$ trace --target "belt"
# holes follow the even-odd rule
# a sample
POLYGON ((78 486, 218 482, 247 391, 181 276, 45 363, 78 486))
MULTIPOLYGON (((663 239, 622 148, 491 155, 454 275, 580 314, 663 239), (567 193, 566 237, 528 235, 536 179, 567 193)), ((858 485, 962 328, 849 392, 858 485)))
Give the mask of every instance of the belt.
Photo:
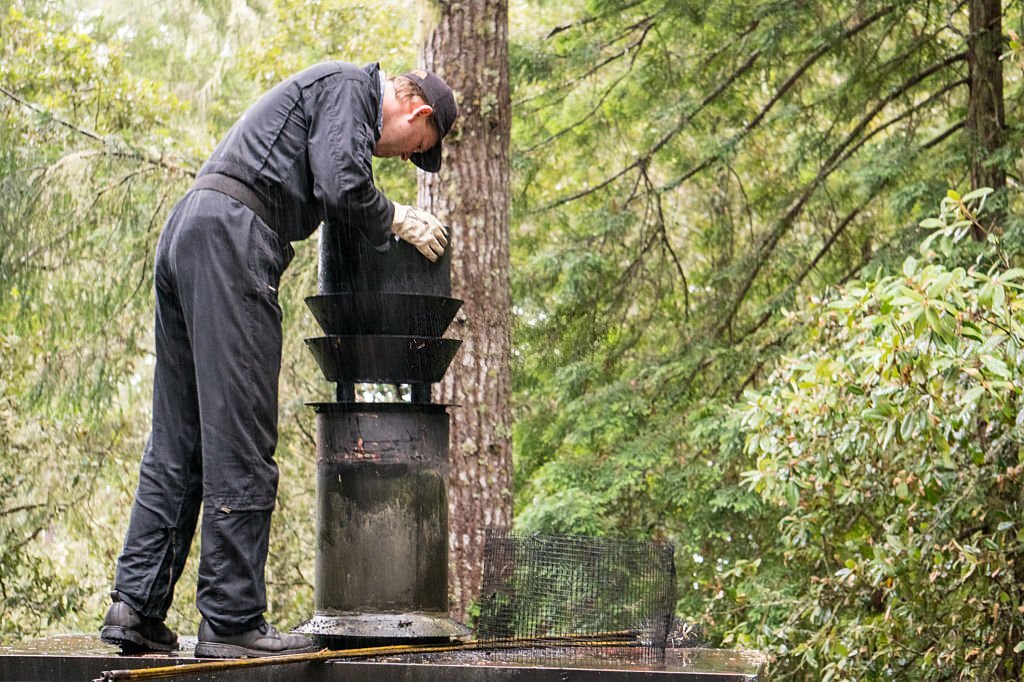
POLYGON ((270 213, 263 201, 250 187, 233 177, 218 173, 208 173, 197 178, 191 189, 212 189, 233 198, 251 210, 266 224, 280 236, 277 226, 270 220, 270 213))

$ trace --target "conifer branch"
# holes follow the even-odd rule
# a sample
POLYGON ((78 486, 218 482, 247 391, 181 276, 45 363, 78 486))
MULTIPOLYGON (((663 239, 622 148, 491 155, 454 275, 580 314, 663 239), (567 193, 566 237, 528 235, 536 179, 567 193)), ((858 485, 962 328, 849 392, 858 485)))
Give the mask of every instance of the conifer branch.
POLYGON ((590 110, 577 120, 541 141, 523 150, 523 153, 531 153, 537 149, 542 148, 581 125, 593 117, 600 109, 608 97, 623 80, 629 76, 649 31, 656 25, 652 22, 647 25, 642 34, 638 39, 629 45, 620 53, 606 60, 578 79, 580 80, 613 60, 621 57, 633 50, 633 56, 626 71, 612 82, 602 93, 598 100, 590 110))
MULTIPOLYGON (((790 293, 796 289, 817 266, 820 261, 829 252, 836 241, 849 226, 876 198, 873 194, 849 213, 841 220, 812 259, 804 267, 786 288, 785 293, 790 293)), ((916 152, 919 153, 938 145, 951 135, 965 126, 966 121, 962 119, 920 146, 916 152)), ((743 335, 747 336, 756 332, 766 324, 771 319, 774 309, 769 307, 754 324, 745 330, 743 335)), ((889 182, 881 184, 878 190, 883 189, 889 182)), ((865 263, 861 262, 854 270, 858 269, 865 263)), ((846 281, 850 275, 845 275, 842 281, 846 281)))
POLYGON ((966 58, 966 52, 959 52, 919 72, 895 88, 877 102, 875 107, 864 116, 842 142, 834 149, 817 174, 757 247, 750 267, 744 269, 745 275, 735 298, 715 331, 715 335, 720 335, 731 326, 738 311, 758 274, 781 239, 790 229, 814 193, 833 172, 838 169, 846 158, 845 153, 871 123, 888 105, 937 72, 966 58))
POLYGON ((14 514, 25 511, 29 511, 47 506, 43 504, 26 504, 4 509, 0 509, 0 517, 14 514))
POLYGON ((103 138, 98 134, 90 130, 71 123, 55 115, 51 112, 40 106, 30 102, 24 99, 0 85, 0 92, 20 105, 34 112, 42 115, 78 134, 99 142, 104 142, 103 138))
POLYGON ((656 20, 657 14, 645 17, 624 30, 622 36, 601 46, 602 49, 616 42, 623 37, 637 30, 642 30, 641 36, 617 52, 606 57, 592 66, 582 73, 559 83, 555 87, 513 102, 513 108, 520 108, 552 92, 557 92, 559 96, 556 101, 537 106, 532 112, 540 111, 547 108, 561 104, 564 99, 564 92, 572 88, 610 64, 623 58, 633 52, 629 70, 631 68, 647 35, 657 24, 656 20))
MULTIPOLYGON (((894 6, 887 6, 845 31, 835 40, 826 40, 791 73, 769 100, 750 121, 723 146, 728 149, 733 147, 750 134, 785 95, 792 90, 809 69, 823 57, 841 40, 846 40, 869 27, 892 11, 894 6)), ((695 175, 721 159, 721 154, 713 154, 679 177, 661 187, 659 191, 669 191, 678 187, 695 175)))
MULTIPOLYGON (((852 222, 875 199, 871 196, 845 216, 835 228, 815 255, 785 289, 787 294, 795 290, 817 266, 841 235, 852 222)), ((936 101, 944 94, 967 83, 967 79, 961 79, 946 86, 914 107, 909 108, 889 121, 875 129, 860 142, 857 147, 871 137, 894 124, 923 109, 928 105, 936 101)), ((918 151, 923 151, 937 145, 966 124, 962 120, 922 145, 918 151)), ((744 336, 754 333, 766 324, 771 318, 774 309, 768 308, 755 323, 744 332, 744 336)), ((843 160, 847 159, 851 153, 844 154, 843 160)), ((879 189, 885 186, 886 182, 879 189)))
MULTIPOLYGON (((637 168, 640 163, 646 163, 687 126, 705 107, 716 99, 741 76, 751 69, 762 54, 760 50, 754 50, 743 64, 719 84, 717 88, 703 100, 695 110, 684 115, 675 127, 666 133, 639 158, 616 173, 594 186, 557 200, 542 207, 541 211, 549 210, 591 194, 606 187, 619 178, 637 168)), ((744 127, 729 141, 728 147, 743 139, 760 124, 777 103, 794 87, 813 65, 838 44, 860 33, 893 11, 895 6, 889 5, 848 28, 835 38, 824 41, 812 54, 807 57, 776 91, 772 97, 744 127)), ((719 160, 721 154, 712 154, 678 178, 663 186, 660 191, 671 190, 719 160)))
POLYGON ((622 6, 616 7, 612 10, 604 14, 587 16, 574 22, 554 27, 547 35, 545 39, 550 39, 558 34, 572 29, 581 27, 600 20, 612 15, 618 16, 624 11, 643 3, 647 0, 634 0, 622 6))
MULTIPOLYGON (((753 51, 747 60, 711 93, 702 100, 695 110, 684 115, 678 124, 643 154, 627 166, 594 186, 557 200, 540 208, 539 211, 546 211, 577 200, 595 192, 599 191, 630 172, 648 163, 653 156, 678 133, 702 110, 728 89, 734 81, 751 69, 761 54, 760 51, 753 51)), ((704 163, 702 168, 708 164, 704 163)))
POLYGON ((667 225, 662 203, 662 194, 653 191, 653 184, 645 166, 642 170, 643 180, 648 189, 648 196, 652 197, 656 214, 656 223, 658 230, 658 239, 669 256, 681 280, 684 302, 684 320, 689 322, 690 312, 689 283, 682 265, 669 240, 667 225))
POLYGON ((122 158, 160 167, 175 174, 194 177, 198 174, 196 170, 174 163, 160 154, 138 150, 119 139, 114 137, 105 138, 94 131, 63 119, 47 109, 29 101, 0 85, 0 94, 4 95, 21 106, 45 117, 81 136, 103 145, 103 149, 95 151, 109 157, 122 158))

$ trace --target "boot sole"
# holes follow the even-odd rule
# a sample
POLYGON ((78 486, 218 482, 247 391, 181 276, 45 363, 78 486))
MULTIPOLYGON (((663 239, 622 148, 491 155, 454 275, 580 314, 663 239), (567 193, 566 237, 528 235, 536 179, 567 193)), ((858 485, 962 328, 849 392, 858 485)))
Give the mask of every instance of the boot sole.
POLYGON ((138 653, 146 651, 171 652, 178 649, 177 641, 172 644, 164 644, 147 639, 133 629, 120 626, 104 626, 100 633, 100 638, 103 642, 120 647, 124 653, 138 653))
POLYGON ((319 650, 316 646, 294 649, 288 649, 277 651, 270 651, 245 647, 223 643, 203 642, 198 642, 195 648, 194 656, 198 658, 221 658, 225 659, 240 658, 257 658, 314 652, 319 650))

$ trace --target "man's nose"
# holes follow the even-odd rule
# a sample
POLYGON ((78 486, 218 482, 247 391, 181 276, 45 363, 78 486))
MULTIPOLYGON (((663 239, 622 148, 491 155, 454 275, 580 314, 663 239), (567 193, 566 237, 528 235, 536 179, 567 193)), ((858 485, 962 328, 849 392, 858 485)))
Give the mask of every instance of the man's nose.
POLYGON ((411 155, 410 153, 404 152, 400 155, 403 161, 408 161, 411 155))

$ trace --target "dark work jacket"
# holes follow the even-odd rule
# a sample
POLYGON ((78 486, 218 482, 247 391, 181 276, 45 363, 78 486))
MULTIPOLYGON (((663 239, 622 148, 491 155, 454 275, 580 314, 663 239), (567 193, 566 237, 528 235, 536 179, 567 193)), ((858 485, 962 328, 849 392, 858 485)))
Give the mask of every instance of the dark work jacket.
POLYGON ((218 173, 234 177, 253 189, 265 204, 278 235, 291 242, 305 239, 323 222, 335 222, 357 228, 374 246, 388 248, 395 206, 375 187, 372 172, 372 153, 378 139, 377 121, 381 103, 379 68, 376 63, 362 68, 342 62, 325 62, 306 69, 280 83, 256 102, 233 126, 198 174, 218 173))

